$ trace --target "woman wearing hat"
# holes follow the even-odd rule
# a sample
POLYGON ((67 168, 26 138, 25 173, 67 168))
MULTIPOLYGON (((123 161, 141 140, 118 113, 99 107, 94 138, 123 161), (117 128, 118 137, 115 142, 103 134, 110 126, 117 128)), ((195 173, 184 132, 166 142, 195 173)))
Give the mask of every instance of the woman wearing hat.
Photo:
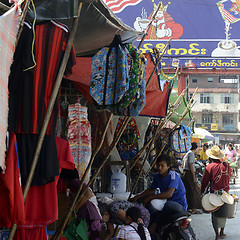
MULTIPOLYGON (((212 148, 207 150, 206 153, 212 162, 208 164, 205 170, 202 182, 201 190, 201 194, 202 193, 206 192, 206 188, 210 185, 210 193, 214 193, 218 191, 230 191, 229 182, 231 174, 231 170, 229 165, 228 163, 221 160, 224 156, 224 154, 216 144, 212 148)), ((212 222, 214 230, 216 235, 216 239, 222 239, 226 237, 225 233, 224 235, 224 230, 226 222, 226 218, 220 217, 216 217, 213 211, 212 216, 212 222), (220 231, 219 233, 219 229, 220 227, 220 231)))

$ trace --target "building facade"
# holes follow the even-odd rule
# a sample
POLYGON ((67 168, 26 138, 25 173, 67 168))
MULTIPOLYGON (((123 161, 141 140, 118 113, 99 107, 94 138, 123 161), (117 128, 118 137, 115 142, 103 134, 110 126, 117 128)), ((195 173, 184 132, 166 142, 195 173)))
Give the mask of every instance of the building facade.
POLYGON ((239 111, 240 113, 239 92, 239 75, 199 75, 189 74, 187 80, 189 87, 188 93, 190 98, 197 87, 198 87, 198 91, 194 97, 194 104, 192 108, 192 114, 196 121, 196 127, 204 128, 211 132, 216 138, 216 143, 229 143, 227 142, 239 143, 240 141, 239 133, 240 125, 240 119, 239 111))

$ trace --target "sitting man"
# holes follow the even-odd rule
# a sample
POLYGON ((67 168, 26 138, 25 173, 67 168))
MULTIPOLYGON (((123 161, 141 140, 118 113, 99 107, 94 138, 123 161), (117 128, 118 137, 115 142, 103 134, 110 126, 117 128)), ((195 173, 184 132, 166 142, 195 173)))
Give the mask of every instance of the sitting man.
POLYGON ((156 230, 158 224, 162 220, 168 216, 170 211, 172 214, 175 210, 176 213, 180 211, 184 212, 187 208, 186 191, 183 183, 179 175, 175 171, 170 170, 171 164, 171 157, 167 155, 161 155, 157 160, 157 167, 158 173, 154 177, 153 181, 150 188, 129 200, 134 202, 138 200, 142 199, 144 204, 150 205, 151 200, 156 199, 168 199, 162 211, 150 211, 151 216, 150 233, 153 234, 156 230), (160 193, 155 194, 156 189, 160 189, 160 193))

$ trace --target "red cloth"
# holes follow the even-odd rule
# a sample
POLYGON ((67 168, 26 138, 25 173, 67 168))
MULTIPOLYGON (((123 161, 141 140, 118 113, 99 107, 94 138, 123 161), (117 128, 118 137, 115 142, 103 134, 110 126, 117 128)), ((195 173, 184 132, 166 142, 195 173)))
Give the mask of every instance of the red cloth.
POLYGON ((178 85, 178 95, 180 95, 185 88, 186 90, 186 79, 188 75, 182 74, 180 76, 179 74, 178 85))
MULTIPOLYGON (((34 186, 30 188, 26 199, 25 206, 26 221, 25 224, 20 226, 26 228, 40 227, 44 227, 58 219, 58 213, 57 190, 57 184, 59 176, 55 177, 55 181, 45 185, 38 187, 39 186, 34 186)), ((75 163, 74 163, 69 144, 66 140, 56 137, 56 141, 59 163, 59 173, 62 168, 69 169, 75 169, 75 163)))
POLYGON ((229 182, 231 174, 231 169, 228 163, 226 162, 222 162, 219 160, 217 160, 207 165, 204 174, 201 187, 201 192, 203 193, 210 182, 210 192, 213 192, 219 190, 230 191, 229 182))
POLYGON ((27 229, 23 228, 17 229, 16 233, 14 237, 14 240, 18 239, 19 240, 47 240, 48 238, 46 232, 46 228, 44 227, 38 227, 31 229, 27 229))
POLYGON ((11 227, 11 223, 23 224, 25 218, 24 207, 24 203, 21 185, 20 184, 20 171, 18 163, 17 147, 16 138, 15 134, 9 132, 9 146, 6 158, 6 167, 5 174, 0 174, 0 210, 1 208, 0 215, 0 227, 11 227))
MULTIPOLYGON (((170 90, 168 87, 168 83, 165 83, 165 85, 163 91, 160 90, 157 74, 154 72, 153 76, 147 88, 146 93, 146 103, 143 109, 140 114, 140 115, 156 117, 165 117, 166 113, 167 113, 170 90)), ((144 54, 147 59, 147 70, 146 72, 147 82, 154 68, 154 65, 150 58, 149 54, 144 54)))

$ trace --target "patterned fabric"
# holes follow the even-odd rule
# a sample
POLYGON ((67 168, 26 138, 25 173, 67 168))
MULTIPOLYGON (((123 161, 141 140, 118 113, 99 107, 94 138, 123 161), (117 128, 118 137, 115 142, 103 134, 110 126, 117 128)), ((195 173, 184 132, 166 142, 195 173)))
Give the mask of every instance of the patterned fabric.
POLYGON ((102 48, 97 54, 92 57, 92 66, 91 75, 90 90, 90 94, 94 99, 98 105, 106 105, 115 104, 119 102, 122 98, 125 93, 129 88, 128 70, 127 68, 128 64, 127 59, 127 51, 119 45, 115 46, 117 47, 102 48))
MULTIPOLYGON (((88 122, 87 108, 82 106, 78 103, 77 104, 73 104, 69 106, 68 119, 69 126, 68 131, 68 142, 69 142, 76 168, 78 171, 80 179, 82 178, 85 171, 87 167, 91 157, 91 126, 89 120, 88 122)), ((86 182, 90 179, 90 174, 88 174, 85 180, 86 182)))
POLYGON ((124 210, 125 212, 131 207, 137 207, 140 209, 142 217, 144 224, 145 227, 148 227, 150 219, 150 215, 148 210, 144 207, 138 204, 129 202, 127 201, 122 201, 118 200, 120 201, 115 201, 110 203, 109 206, 111 218, 111 222, 118 225, 122 225, 124 224, 123 221, 118 218, 118 211, 120 210, 124 210))
MULTIPOLYGON (((128 124, 121 137, 117 145, 117 148, 119 152, 120 156, 122 160, 129 160, 135 156, 138 150, 138 139, 140 139, 140 135, 135 119, 131 118, 131 119, 128 123, 128 124)), ((116 132, 117 131, 118 131, 121 125, 122 125, 123 119, 119 119, 116 132)))
POLYGON ((192 135, 191 128, 187 127, 183 125, 180 126, 180 127, 173 132, 172 137, 172 149, 176 152, 180 153, 184 153, 188 152, 191 148, 191 143, 192 135))
POLYGON ((135 100, 129 107, 129 115, 132 116, 138 116, 144 107, 146 102, 146 73, 147 61, 143 54, 140 55, 139 64, 139 76, 137 94, 136 92, 135 100))
POLYGON ((18 30, 20 19, 20 7, 16 4, 14 7, 0 17, 0 76, 0 102, 1 104, 0 119, 1 124, 0 125, 0 167, 5 171, 5 157, 6 145, 5 143, 7 130, 8 112, 8 78, 10 71, 10 67, 12 63, 13 59, 13 55, 15 50, 15 46, 16 36, 18 30))
MULTIPOLYGON (((117 236, 118 239, 135 240, 141 240, 141 238, 138 233, 134 230, 138 228, 138 224, 134 222, 133 222, 129 225, 123 226, 120 230, 117 236)), ((151 240, 151 237, 149 232, 147 228, 145 227, 144 226, 145 235, 147 240, 151 240)))
POLYGON ((130 54, 128 56, 128 65, 130 66, 129 79, 130 77, 129 84, 129 88, 123 97, 119 104, 118 108, 122 109, 122 110, 129 106, 134 100, 138 87, 138 78, 139 60, 138 51, 131 43, 130 45, 129 43, 128 48, 130 54))

